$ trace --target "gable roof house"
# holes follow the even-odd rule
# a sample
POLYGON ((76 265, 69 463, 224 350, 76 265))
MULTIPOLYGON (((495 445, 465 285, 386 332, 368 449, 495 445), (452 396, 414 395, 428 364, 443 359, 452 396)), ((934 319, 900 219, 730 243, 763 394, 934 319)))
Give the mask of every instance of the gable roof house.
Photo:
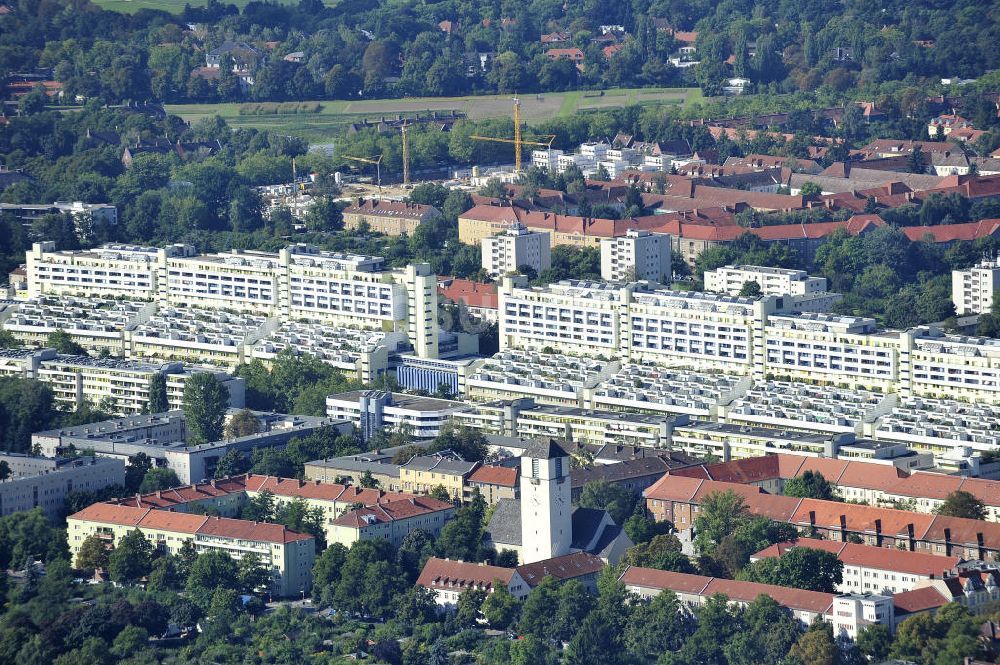
POLYGON ((474 563, 431 557, 426 562, 417 580, 416 584, 434 592, 437 604, 443 609, 454 609, 457 605, 459 596, 467 590, 474 589, 483 591, 489 596, 501 583, 515 598, 524 599, 531 589, 516 569, 493 566, 482 563, 474 563))

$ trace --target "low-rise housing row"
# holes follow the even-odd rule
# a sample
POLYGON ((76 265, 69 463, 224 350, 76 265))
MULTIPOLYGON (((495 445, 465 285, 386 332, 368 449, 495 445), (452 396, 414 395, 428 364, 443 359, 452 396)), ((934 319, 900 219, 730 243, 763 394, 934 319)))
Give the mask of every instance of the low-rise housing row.
POLYGON ((726 596, 731 603, 746 606, 761 596, 769 597, 785 608, 806 627, 817 621, 827 621, 833 624, 835 637, 840 640, 853 640, 861 629, 870 624, 884 624, 890 631, 894 629, 894 609, 892 597, 887 595, 859 594, 840 595, 765 584, 629 566, 619 578, 628 591, 646 599, 652 598, 665 591, 673 592, 683 604, 692 608, 701 606, 710 598, 719 594, 726 596))
POLYGON ((159 510, 149 508, 97 503, 69 516, 67 520, 67 537, 70 554, 74 560, 85 540, 91 536, 97 536, 112 546, 137 529, 162 554, 176 555, 189 543, 198 554, 210 551, 220 551, 238 560, 248 555, 254 555, 271 577, 270 592, 285 597, 307 593, 312 587, 312 568, 315 561, 315 544, 312 536, 291 531, 282 525, 159 510))
POLYGON ((843 578, 836 590, 841 593, 866 594, 896 594, 923 587, 928 581, 946 579, 957 574, 957 568, 961 562, 960 557, 944 557, 926 553, 895 550, 859 544, 809 538, 803 537, 791 542, 779 543, 751 555, 750 562, 779 557, 796 548, 805 548, 826 551, 836 556, 843 564, 843 578))
POLYGON ((676 475, 726 482, 736 482, 757 486, 771 493, 781 493, 787 481, 810 471, 822 474, 827 481, 835 485, 840 497, 847 501, 889 507, 903 506, 916 512, 934 513, 953 492, 962 491, 971 494, 984 504, 986 520, 1000 523, 1000 481, 925 471, 905 464, 906 458, 899 459, 903 464, 884 464, 873 461, 773 453, 758 457, 692 467, 671 471, 676 475))
POLYGON ((670 473, 645 491, 646 506, 656 519, 670 521, 680 531, 691 529, 703 498, 713 493, 731 491, 742 496, 749 511, 780 522, 786 522, 819 538, 844 542, 856 539, 871 546, 923 552, 945 557, 957 556, 967 560, 996 561, 1000 555, 1000 523, 990 522, 818 499, 803 499, 765 493, 762 488, 745 484, 696 478, 670 473))

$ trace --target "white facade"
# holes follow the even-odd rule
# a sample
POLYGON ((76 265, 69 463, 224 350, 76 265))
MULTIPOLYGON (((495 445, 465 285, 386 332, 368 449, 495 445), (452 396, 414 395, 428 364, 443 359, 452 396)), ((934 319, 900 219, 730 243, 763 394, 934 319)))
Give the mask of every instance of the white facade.
POLYGON ((532 151, 532 166, 544 170, 552 172, 556 172, 560 171, 559 166, 559 158, 565 153, 561 150, 555 149, 547 149, 545 150, 536 150, 532 151))
POLYGON ((375 432, 383 430, 392 431, 408 430, 419 439, 433 438, 439 435, 443 426, 450 421, 452 415, 467 408, 463 402, 380 391, 353 391, 328 396, 326 401, 327 415, 334 420, 346 420, 355 424, 359 429, 364 440, 370 438, 375 432))
POLYGON ((540 449, 546 448, 548 444, 542 444, 538 450, 529 448, 521 458, 520 491, 521 513, 521 565, 569 554, 572 541, 572 518, 570 467, 569 457, 557 446, 553 446, 553 455, 542 457, 540 449))
POLYGON ((529 230, 520 223, 515 223, 503 233, 482 240, 482 266, 491 276, 496 277, 517 271, 520 266, 529 266, 537 274, 551 267, 550 246, 551 246, 549 233, 529 230))
POLYGON ((881 624, 891 629, 894 624, 894 605, 891 595, 862 594, 835 596, 832 609, 832 622, 834 635, 838 640, 851 641, 856 639, 859 631, 868 625, 881 624))
MULTIPOLYGON (((181 362, 154 364, 107 358, 96 358, 58 354, 52 349, 0 349, 0 375, 17 376, 39 380, 51 388, 55 400, 74 410, 85 404, 105 408, 118 415, 140 414, 148 407, 150 384, 155 375, 165 376, 168 405, 172 408, 181 408, 185 382, 199 370, 185 367, 181 362)), ((243 408, 245 396, 245 379, 212 370, 212 375, 228 389, 231 408, 243 408)))
POLYGON ((498 290, 501 350, 516 349, 552 352, 699 371, 723 372, 760 381, 769 376, 776 380, 830 385, 847 389, 899 394, 902 398, 925 397, 1000 404, 1000 339, 948 335, 927 326, 900 332, 881 330, 874 319, 797 311, 799 296, 763 296, 758 299, 652 287, 641 283, 566 281, 542 287, 529 287, 522 277, 505 278, 498 290))
POLYGON ((811 277, 805 271, 758 266, 728 265, 704 273, 704 285, 706 291, 738 295, 746 282, 757 282, 763 295, 787 296, 792 295, 796 296, 823 293, 827 292, 827 279, 820 277, 811 277))
POLYGON ((30 297, 46 295, 113 296, 156 301, 160 307, 178 306, 246 312, 257 315, 298 319, 317 319, 324 322, 383 331, 405 331, 418 356, 437 358, 437 281, 427 264, 411 265, 399 270, 386 270, 383 258, 321 251, 309 245, 293 245, 276 253, 235 251, 199 256, 189 246, 174 246, 163 249, 113 245, 81 252, 55 252, 53 243, 36 243, 27 254, 28 290, 30 297))
POLYGON ((1000 262, 995 260, 982 262, 976 266, 967 270, 953 270, 952 275, 952 297, 956 312, 960 316, 974 314, 988 313, 995 301, 995 295, 1000 289, 1000 262))
POLYGON ((671 259, 671 237, 666 234, 652 233, 640 230, 629 230, 625 237, 601 239, 601 275, 603 279, 611 281, 628 281, 647 280, 657 282, 669 282, 672 276, 671 259))

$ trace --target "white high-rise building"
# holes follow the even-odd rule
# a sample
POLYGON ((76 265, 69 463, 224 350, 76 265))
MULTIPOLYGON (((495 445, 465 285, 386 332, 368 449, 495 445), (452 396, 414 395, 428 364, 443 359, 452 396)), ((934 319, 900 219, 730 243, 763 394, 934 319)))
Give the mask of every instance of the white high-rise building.
POLYGON ((728 265, 704 273, 704 283, 706 291, 725 293, 738 296, 746 282, 755 282, 760 286, 761 295, 793 296, 823 293, 827 291, 827 282, 826 278, 809 276, 804 270, 785 269, 761 266, 743 265, 728 265))
POLYGON ((1000 261, 984 261, 968 270, 956 270, 952 272, 952 298, 958 315, 980 314, 989 312, 994 302, 995 295, 1000 289, 1000 261))
POLYGON ((551 440, 538 442, 526 449, 521 457, 520 493, 521 529, 521 564, 527 564, 569 554, 573 537, 570 470, 569 456, 556 442, 551 440))
POLYGON ((500 276, 517 271, 520 266, 528 266, 539 273, 551 266, 550 249, 550 237, 548 233, 528 230, 523 224, 515 223, 504 232, 495 236, 484 238, 482 242, 482 266, 492 277, 500 276))
POLYGON ((671 264, 671 239, 669 235, 649 232, 642 230, 629 230, 625 237, 601 239, 601 275, 603 279, 611 281, 627 281, 648 280, 658 282, 670 281, 672 275, 671 264))

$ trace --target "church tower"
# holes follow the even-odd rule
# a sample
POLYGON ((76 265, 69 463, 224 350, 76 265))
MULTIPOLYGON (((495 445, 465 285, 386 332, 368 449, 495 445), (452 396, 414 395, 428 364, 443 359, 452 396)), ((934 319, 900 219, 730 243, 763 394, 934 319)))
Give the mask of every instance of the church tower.
POLYGON ((572 540, 572 515, 570 469, 569 456, 554 440, 532 443, 521 456, 520 493, 521 525, 521 563, 529 563, 569 554, 572 540))

